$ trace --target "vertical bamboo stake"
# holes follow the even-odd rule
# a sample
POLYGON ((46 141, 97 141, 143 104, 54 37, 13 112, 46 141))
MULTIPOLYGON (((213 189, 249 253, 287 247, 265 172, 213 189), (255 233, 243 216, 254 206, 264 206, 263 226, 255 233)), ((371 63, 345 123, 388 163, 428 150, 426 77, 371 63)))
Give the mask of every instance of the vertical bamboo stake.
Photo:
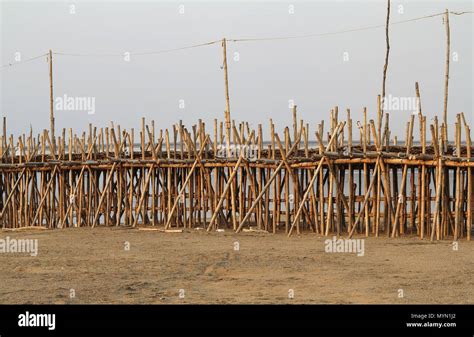
POLYGON ((5 150, 6 144, 6 117, 3 117, 3 130, 1 142, 1 149, 0 158, 0 162, 3 162, 3 158, 5 150))
MULTIPOLYGON (((368 131, 367 124, 367 110, 364 106, 363 113, 363 151, 365 156, 367 152, 368 131)), ((364 192, 366 196, 368 194, 369 186, 369 172, 367 163, 364 161, 363 167, 364 173, 364 192)), ((365 231, 367 237, 369 233, 370 218, 369 220, 369 209, 368 204, 366 201, 364 208, 365 207, 364 211, 365 231)))
MULTIPOLYGON (((318 191, 319 195, 320 217, 320 233, 324 233, 325 232, 324 223, 324 209, 325 205, 324 198, 324 183, 323 185, 324 175, 323 170, 320 170, 318 179, 319 181, 319 187, 318 191)), ((324 120, 320 122, 318 131, 321 136, 324 134, 324 120)), ((322 144, 320 144, 319 149, 319 153, 321 156, 324 151, 322 144)))
MULTIPOLYGON (((426 183, 426 166, 422 163, 421 170, 421 197, 420 204, 421 202, 420 221, 420 236, 423 240, 425 233, 425 216, 426 202, 427 204, 426 197, 426 190, 428 185, 426 183)), ((421 126, 422 124, 421 130, 422 150, 422 154, 426 154, 426 117, 421 117, 421 126)), ((431 203, 431 199, 429 196, 428 202, 431 203)), ((421 114, 421 107, 420 109, 420 116, 421 114)))
MULTIPOLYGON (((141 123, 141 129, 140 136, 141 144, 142 160, 145 160, 145 154, 146 150, 145 145, 145 118, 142 118, 141 123)), ((169 156, 169 145, 168 130, 166 130, 167 134, 167 146, 168 158, 169 156)), ((143 169, 142 172, 144 172, 143 169)))
MULTIPOLYGON (((231 121, 230 114, 230 101, 229 94, 228 73, 227 58, 226 47, 226 40, 224 37, 222 41, 223 55, 223 61, 224 77, 225 87, 226 109, 225 114, 226 132, 226 136, 227 152, 229 159, 231 155, 230 138, 231 121)), ((235 206, 235 199, 234 201, 235 193, 234 184, 232 183, 230 187, 231 191, 231 198, 233 207, 232 208, 232 218, 234 229, 236 228, 237 224, 236 225, 235 206)))
MULTIPOLYGON (((349 216, 348 225, 348 234, 351 230, 354 218, 353 213, 354 215, 354 191, 355 193, 354 184, 354 174, 352 164, 349 164, 348 168, 349 170, 349 204, 350 208, 348 216, 349 216)), ((347 109, 348 134, 348 154, 351 158, 352 156, 352 121, 350 113, 350 109, 347 109)))
MULTIPOLYGON (((456 178, 455 189, 456 193, 454 194, 455 198, 455 220, 454 237, 454 241, 458 240, 459 234, 461 210, 462 205, 461 200, 461 188, 463 188, 463 184, 461 184, 461 171, 459 165, 456 169, 456 178)), ((461 158, 461 125, 460 114, 457 114, 457 121, 455 125, 455 132, 456 138, 455 136, 456 153, 458 158, 461 158)))
MULTIPOLYGON (((289 229, 290 223, 290 199, 289 201, 290 191, 289 185, 290 183, 289 177, 290 171, 289 173, 287 169, 285 172, 285 213, 285 233, 287 234, 289 229)), ((288 128, 285 128, 284 137, 285 135, 285 149, 287 154, 288 154, 290 145, 288 144, 290 143, 289 138, 289 132, 288 128)))
POLYGON ((225 88, 226 109, 225 112, 226 134, 227 150, 227 151, 229 158, 230 156, 230 131, 231 125, 230 120, 231 122, 230 113, 230 100, 229 96, 228 73, 227 61, 226 44, 226 39, 224 38, 222 39, 223 57, 224 80, 225 88))
POLYGON ((446 142, 448 138, 447 135, 447 121, 448 99, 448 95, 449 75, 450 53, 450 35, 449 16, 449 12, 447 8, 445 11, 445 20, 446 42, 446 52, 445 75, 445 85, 444 102, 443 119, 446 135, 446 142))
MULTIPOLYGON (((298 133, 297 118, 297 106, 295 105, 293 105, 292 109, 293 123, 293 127, 294 141, 296 142, 297 137, 298 133)), ((296 147, 296 153, 298 152, 299 148, 298 144, 296 147)))
POLYGON ((53 147, 52 151, 55 153, 55 147, 56 143, 55 136, 55 128, 54 107, 53 86, 53 65, 52 54, 52 50, 49 50, 49 70, 50 92, 50 126, 51 136, 53 147))
POLYGON ((430 240, 433 241, 434 239, 435 232, 439 233, 440 209, 441 188, 442 186, 441 180, 442 174, 442 168, 443 164, 442 159, 440 155, 440 150, 438 145, 441 144, 441 140, 439 140, 439 143, 437 138, 435 129, 433 125, 431 125, 432 140, 433 146, 438 163, 436 171, 436 177, 435 184, 436 190, 435 207, 432 225, 431 226, 431 231, 430 240))
POLYGON ((271 159, 275 160, 275 129, 274 124, 272 120, 273 119, 270 119, 270 123, 271 141, 271 159))
MULTIPOLYGON (((416 95, 417 101, 416 99, 417 104, 418 112, 420 119, 422 116, 421 100, 420 96, 419 83, 417 82, 415 82, 415 89, 416 95)), ((420 123, 420 127, 421 129, 421 125, 420 123)))
MULTIPOLYGON (((389 33, 390 10, 391 1, 387 0, 387 9, 386 24, 385 28, 386 46, 386 50, 385 61, 383 71, 382 95, 382 99, 385 103, 385 96, 386 76, 388 67, 389 53, 390 52, 389 33)), ((381 137, 381 121, 383 114, 383 106, 379 105, 380 109, 380 112, 378 118, 378 127, 379 137, 381 137)))

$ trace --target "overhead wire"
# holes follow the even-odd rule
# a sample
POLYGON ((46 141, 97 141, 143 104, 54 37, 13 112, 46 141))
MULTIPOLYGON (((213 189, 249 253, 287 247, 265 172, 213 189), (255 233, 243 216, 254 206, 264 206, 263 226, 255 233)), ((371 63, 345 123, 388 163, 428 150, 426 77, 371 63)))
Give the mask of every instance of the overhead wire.
MULTIPOLYGON (((385 24, 380 24, 378 25, 374 25, 336 31, 323 33, 315 33, 302 35, 284 36, 265 37, 243 38, 236 38, 226 39, 226 41, 235 42, 247 42, 268 41, 281 40, 300 39, 326 36, 342 34, 351 32, 355 32, 385 27, 385 24)), ((221 39, 207 42, 169 49, 164 49, 156 51, 144 52, 128 52, 128 55, 133 56, 137 56, 156 55, 189 49, 197 48, 212 45, 221 42, 221 39)), ((83 57, 96 56, 100 57, 107 56, 124 56, 126 52, 118 53, 75 53, 58 51, 60 52, 53 52, 54 55, 83 57)), ((442 12, 433 14, 390 23, 390 25, 394 25, 412 22, 435 17, 441 16, 446 14, 446 12, 442 12)), ((0 67, 0 71, 6 68, 29 62, 48 55, 48 52, 28 59, 24 61, 5 64, 0 67)), ((459 12, 451 11, 448 13, 458 16, 466 14, 472 14, 474 11, 465 11, 459 12)))

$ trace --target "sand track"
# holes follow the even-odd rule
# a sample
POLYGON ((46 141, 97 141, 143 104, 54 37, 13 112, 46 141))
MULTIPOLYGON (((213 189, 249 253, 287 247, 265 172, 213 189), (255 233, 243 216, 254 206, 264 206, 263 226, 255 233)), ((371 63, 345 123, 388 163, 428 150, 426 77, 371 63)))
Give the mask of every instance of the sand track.
POLYGON ((199 231, 173 233, 103 228, 82 228, 46 231, 0 232, 0 238, 25 238, 38 239, 39 251, 37 257, 16 253, 0 253, 0 303, 277 303, 474 303, 474 242, 459 241, 459 251, 454 251, 450 241, 433 242, 421 241, 417 237, 397 239, 365 238, 365 255, 360 257, 350 253, 326 253, 324 249, 324 237, 310 234, 288 238, 284 235, 245 233, 236 235, 232 232, 210 233, 199 231), (288 299, 289 288, 294 290, 294 299, 288 299), (234 251, 234 241, 239 241, 240 251, 234 251), (130 243, 130 251, 123 249, 126 241, 130 243), (404 297, 398 298, 398 289, 403 289, 404 297), (70 298, 70 289, 75 291, 76 298, 70 298), (180 298, 180 289, 184 289, 184 298, 180 298))

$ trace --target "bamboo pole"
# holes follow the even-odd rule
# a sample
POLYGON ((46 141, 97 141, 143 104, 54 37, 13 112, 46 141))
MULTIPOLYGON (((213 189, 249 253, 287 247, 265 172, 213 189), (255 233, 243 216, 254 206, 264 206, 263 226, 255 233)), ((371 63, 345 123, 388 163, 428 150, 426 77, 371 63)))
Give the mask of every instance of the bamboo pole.
POLYGON ((52 152, 56 154, 55 145, 56 147, 55 132, 55 125, 54 110, 54 106, 53 85, 53 60, 52 55, 53 55, 51 50, 49 50, 49 71, 50 93, 50 128, 52 143, 52 152))
POLYGON ((444 97, 443 120, 445 128, 446 139, 447 141, 447 128, 448 122, 447 124, 448 104, 448 95, 449 77, 450 55, 450 35, 449 16, 449 12, 447 8, 445 11, 445 18, 444 16, 445 21, 446 43, 446 48, 445 71, 445 78, 444 97))
MULTIPOLYGON (((388 66, 390 48, 389 33, 390 12, 391 0, 387 0, 387 10, 385 30, 386 44, 386 50, 384 66, 383 70, 382 93, 382 100, 385 102, 386 78, 388 66)), ((379 100, 379 104, 378 125, 378 132, 379 138, 381 135, 381 122, 383 114, 383 104, 381 107, 380 102, 380 98, 379 100)), ((379 139, 379 142, 381 142, 381 139, 379 139)))

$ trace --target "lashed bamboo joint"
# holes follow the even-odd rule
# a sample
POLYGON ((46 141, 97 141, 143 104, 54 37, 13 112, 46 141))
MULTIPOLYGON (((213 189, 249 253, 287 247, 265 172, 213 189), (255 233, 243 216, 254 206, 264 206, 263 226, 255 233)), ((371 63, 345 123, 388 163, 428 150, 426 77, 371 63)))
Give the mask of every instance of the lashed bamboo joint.
POLYGON ((279 135, 270 119, 270 137, 264 142, 262 125, 252 131, 248 124, 232 121, 230 131, 224 129, 225 124, 214 119, 214 134, 208 134, 202 121, 188 130, 180 123, 156 136, 154 122, 148 125, 142 120, 139 143, 135 143, 135 130, 127 131, 113 125, 109 128, 90 127, 88 134, 76 135, 70 128, 53 140, 47 130, 35 137, 31 132, 15 141, 12 135, 7 138, 5 118, 1 146, 0 183, 0 220, 3 228, 43 227, 52 228, 110 226, 157 226, 166 229, 226 229, 239 232, 250 227, 263 231, 286 234, 312 232, 321 235, 342 235, 391 236, 415 235, 432 240, 470 238, 472 227, 472 169, 474 165, 469 127, 462 113, 457 115, 454 130, 454 141, 448 142, 444 124, 438 125, 437 117, 429 128, 431 137, 427 137, 426 118, 421 113, 410 118, 404 145, 390 139, 387 113, 385 129, 377 128, 373 120, 367 121, 365 109, 363 122, 353 123, 348 109, 346 122, 338 121, 338 108, 332 109, 329 129, 325 133, 323 120, 316 128, 315 141, 311 142, 309 124, 297 120, 296 107, 293 112, 293 137, 288 127, 279 135), (235 148, 252 149, 252 151, 220 151, 223 145, 226 149, 229 143, 235 148), (358 125, 359 135, 354 139, 353 125, 358 125), (419 137, 414 137, 415 123, 419 124, 419 137), (413 139, 419 139, 419 144, 414 145, 413 139))

